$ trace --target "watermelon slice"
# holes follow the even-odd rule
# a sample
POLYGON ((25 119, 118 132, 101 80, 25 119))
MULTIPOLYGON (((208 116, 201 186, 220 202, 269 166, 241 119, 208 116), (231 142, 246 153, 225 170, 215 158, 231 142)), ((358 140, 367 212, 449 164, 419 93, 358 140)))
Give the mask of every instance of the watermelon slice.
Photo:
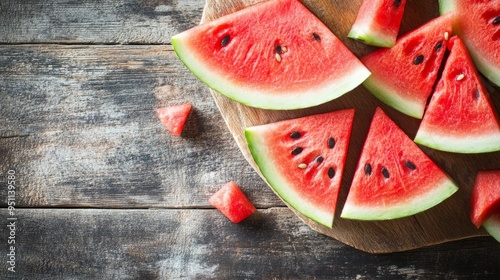
POLYGON ((493 213, 500 213, 500 170, 490 170, 488 171, 481 171, 477 174, 470 200, 471 210, 471 220, 474 225, 479 228, 493 213))
POLYGON ((209 202, 234 223, 238 223, 245 219, 257 210, 254 206, 241 190, 235 182, 231 181, 224 185, 215 193, 209 198, 209 202))
POLYGON ((490 216, 483 224, 483 226, 488 233, 499 242, 500 242, 500 211, 499 211, 490 216))
POLYGON ((298 0, 273 0, 257 4, 207 23, 197 26, 172 37, 172 44, 177 55, 192 73, 213 89, 230 98, 250 106, 269 109, 293 109, 309 107, 324 103, 338 97, 355 88, 369 76, 369 72, 358 59, 335 35, 298 0))
POLYGON ((456 14, 457 21, 454 26, 454 30, 464 41, 470 52, 472 58, 480 72, 499 87, 500 85, 500 0, 481 1, 475 0, 440 0, 440 12, 443 14, 452 11, 456 14))
POLYGON ((450 152, 465 153, 475 153, 488 152, 500 150, 500 126, 497 115, 487 92, 479 78, 465 46, 458 37, 454 37, 449 41, 450 53, 441 78, 431 99, 415 138, 415 142, 436 149, 450 152))
POLYGON ((452 15, 450 14, 432 20, 419 28, 404 35, 398 39, 394 47, 387 49, 380 49, 360 59, 373 74, 362 84, 380 100, 394 108, 410 116, 417 118, 422 118, 427 100, 432 91, 446 48, 447 39, 452 31, 452 15))
POLYGON ((349 219, 370 220, 381 220, 394 219, 412 215, 421 212, 438 204, 458 190, 454 183, 447 176, 381 109, 377 108, 370 127, 354 176, 346 202, 340 217, 349 219))
POLYGON ((184 127, 186 121, 192 106, 189 102, 185 104, 177 105, 166 107, 156 109, 157 114, 162 124, 170 131, 172 135, 176 136, 180 136, 184 127))
POLYGON ((406 0, 364 0, 361 6, 356 19, 348 35, 348 37, 359 40, 370 45, 384 47, 390 47, 394 46, 398 34, 404 11, 406 0))
POLYGON ((315 115, 247 128, 245 134, 250 151, 261 172, 275 192, 289 205, 307 217, 321 224, 331 228, 333 221, 337 200, 338 192, 341 184, 354 115, 354 109, 347 109, 328 113, 315 115))

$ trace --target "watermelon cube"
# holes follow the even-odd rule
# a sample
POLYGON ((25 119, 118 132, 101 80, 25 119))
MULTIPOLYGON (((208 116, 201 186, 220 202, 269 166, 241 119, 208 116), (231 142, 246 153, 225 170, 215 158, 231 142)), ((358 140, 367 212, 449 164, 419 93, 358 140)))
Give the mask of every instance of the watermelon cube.
POLYGON ((236 184, 235 182, 231 181, 223 186, 220 190, 215 193, 209 198, 209 202, 221 212, 230 220, 235 223, 238 223, 245 219, 257 210, 255 207, 236 184))
POLYGON ((190 103, 166 107, 160 108, 156 110, 158 116, 162 124, 170 131, 172 135, 176 136, 180 136, 192 106, 190 103))

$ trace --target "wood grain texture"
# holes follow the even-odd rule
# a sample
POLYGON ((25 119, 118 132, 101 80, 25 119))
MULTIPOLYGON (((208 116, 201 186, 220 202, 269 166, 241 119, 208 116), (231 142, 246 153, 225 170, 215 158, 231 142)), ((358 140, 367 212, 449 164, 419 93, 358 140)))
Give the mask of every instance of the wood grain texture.
POLYGON ((169 43, 171 36, 198 23, 203 9, 203 2, 198 0, 110 0, 106 1, 94 0, 75 1, 71 0, 46 0, 42 1, 34 0, 21 1, 13 0, 2 0, 0 4, 0 30, 9 30, 0 34, 0 43, 61 43, 116 44, 162 44, 169 43))
MULTIPOLYGON (((422 213, 402 219, 373 222, 346 220, 339 217, 346 198, 355 167, 375 108, 379 106, 413 139, 418 128, 419 120, 408 117, 382 104, 365 89, 361 86, 342 97, 317 107, 292 111, 272 111, 253 108, 240 104, 212 91, 215 100, 239 146, 246 158, 259 173, 257 166, 251 157, 244 136, 245 127, 272 122, 280 120, 347 108, 356 108, 356 113, 349 151, 333 229, 322 226, 298 214, 304 221, 314 229, 364 251, 380 253, 406 250, 453 240, 482 235, 484 231, 476 229, 470 222, 468 201, 477 170, 500 168, 500 152, 476 155, 463 155, 440 152, 423 147, 422 149, 455 181, 460 188, 458 192, 441 204, 422 213)), ((346 35, 355 19, 360 1, 303 1, 306 6, 328 26, 358 57, 374 49, 347 38, 346 35)), ((405 10, 405 18, 401 32, 406 32, 439 15, 436 1, 414 2, 410 1, 405 10)), ((256 1, 209 1, 204 10, 203 21, 208 21, 246 5, 254 5, 256 1)), ((495 106, 500 109, 500 90, 488 84, 495 106)))
MULTIPOLYGON (((0 114, 0 150, 2 157, 0 172, 5 175, 8 169, 14 169, 22 181, 22 187, 19 191, 18 205, 27 207, 66 206, 118 208, 168 207, 211 207, 206 199, 226 181, 235 180, 260 208, 283 205, 258 177, 244 159, 228 132, 207 88, 191 75, 176 57, 171 46, 43 45, 0 45, 0 92, 2 99, 0 114), (181 138, 171 136, 158 120, 154 108, 191 101, 194 107, 181 138)), ((6 205, 6 199, 0 199, 0 205, 6 205)))
MULTIPOLYGON (((388 255, 372 255, 361 252, 333 239, 313 231, 299 220, 286 208, 258 209, 254 215, 240 224, 232 224, 218 211, 211 209, 104 210, 90 209, 23 209, 18 212, 16 246, 18 261, 15 279, 146 279, 150 280, 161 279, 372 279, 376 278, 419 279, 493 279, 500 274, 500 245, 491 238, 476 238, 468 241, 456 242, 421 249, 415 252, 407 252, 388 255), (466 256, 457 253, 457 251, 467 252, 466 256)), ((9 279, 6 270, 1 269, 0 279, 9 279)), ((0 255, 6 256, 6 246, 0 246, 0 255)), ((6 228, 1 226, 0 235, 4 237, 6 228)))

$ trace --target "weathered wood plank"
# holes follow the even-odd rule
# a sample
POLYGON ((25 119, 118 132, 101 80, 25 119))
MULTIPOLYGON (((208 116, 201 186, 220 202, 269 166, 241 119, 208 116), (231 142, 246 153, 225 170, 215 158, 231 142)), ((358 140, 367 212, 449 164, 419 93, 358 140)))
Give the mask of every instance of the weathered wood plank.
MULTIPOLYGON (((227 181, 235 180, 258 207, 269 207, 283 204, 255 173, 244 159, 228 131, 206 87, 189 73, 176 57, 170 46, 105 46, 65 45, 10 45, 0 47, 0 95, 2 99, 0 106, 0 151, 2 158, 0 165, 0 177, 10 169, 15 170, 20 184, 18 204, 24 206, 147 207, 208 207, 207 197, 227 181), (163 106, 177 104, 190 101, 194 107, 182 137, 173 137, 161 126, 154 109, 163 106)), ((5 205, 5 193, 0 193, 0 204, 5 205)))
POLYGON ((124 44, 128 43, 139 44, 161 44, 170 43, 170 37, 199 23, 204 5, 204 0, 113 0, 109 1, 91 0, 76 1, 70 0, 47 0, 43 1, 33 0, 22 1, 12 0, 1 0, 0 5, 0 43, 83 43, 124 44))
MULTIPOLYGON (((402 253, 383 255, 372 255, 355 250, 342 243, 313 231, 285 208, 273 208, 259 211, 240 224, 232 224, 216 210, 204 209, 163 210, 19 209, 16 213, 15 249, 16 257, 16 279, 245 279, 372 279, 376 278, 421 279, 494 279, 500 275, 500 246, 491 236, 449 243, 402 253)), ((5 215, 2 215, 2 225, 0 229, 1 240, 6 240, 5 215)), ((5 262, 7 246, 0 246, 0 254, 5 262)), ((0 278, 5 279, 10 273, 3 268, 0 272, 0 278)))

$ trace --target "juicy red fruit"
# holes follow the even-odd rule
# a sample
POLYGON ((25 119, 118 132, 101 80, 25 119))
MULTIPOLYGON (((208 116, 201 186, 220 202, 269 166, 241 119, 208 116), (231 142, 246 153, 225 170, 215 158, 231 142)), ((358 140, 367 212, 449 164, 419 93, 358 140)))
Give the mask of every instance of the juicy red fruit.
POLYGON ((482 171, 478 172, 470 200, 471 210, 471 220, 475 226, 479 228, 483 223, 486 220, 494 213, 499 213, 500 209, 500 170, 492 170, 488 171, 482 171))
POLYGON ((192 106, 189 102, 185 104, 178 105, 167 107, 159 108, 156 110, 159 118, 162 124, 170 131, 172 135, 176 136, 180 136, 182 132, 188 116, 192 106))
POLYGON ((230 220, 235 223, 238 223, 245 219, 257 210, 250 201, 236 184, 235 182, 231 181, 223 186, 220 190, 215 193, 209 198, 209 202, 228 218, 230 220))

